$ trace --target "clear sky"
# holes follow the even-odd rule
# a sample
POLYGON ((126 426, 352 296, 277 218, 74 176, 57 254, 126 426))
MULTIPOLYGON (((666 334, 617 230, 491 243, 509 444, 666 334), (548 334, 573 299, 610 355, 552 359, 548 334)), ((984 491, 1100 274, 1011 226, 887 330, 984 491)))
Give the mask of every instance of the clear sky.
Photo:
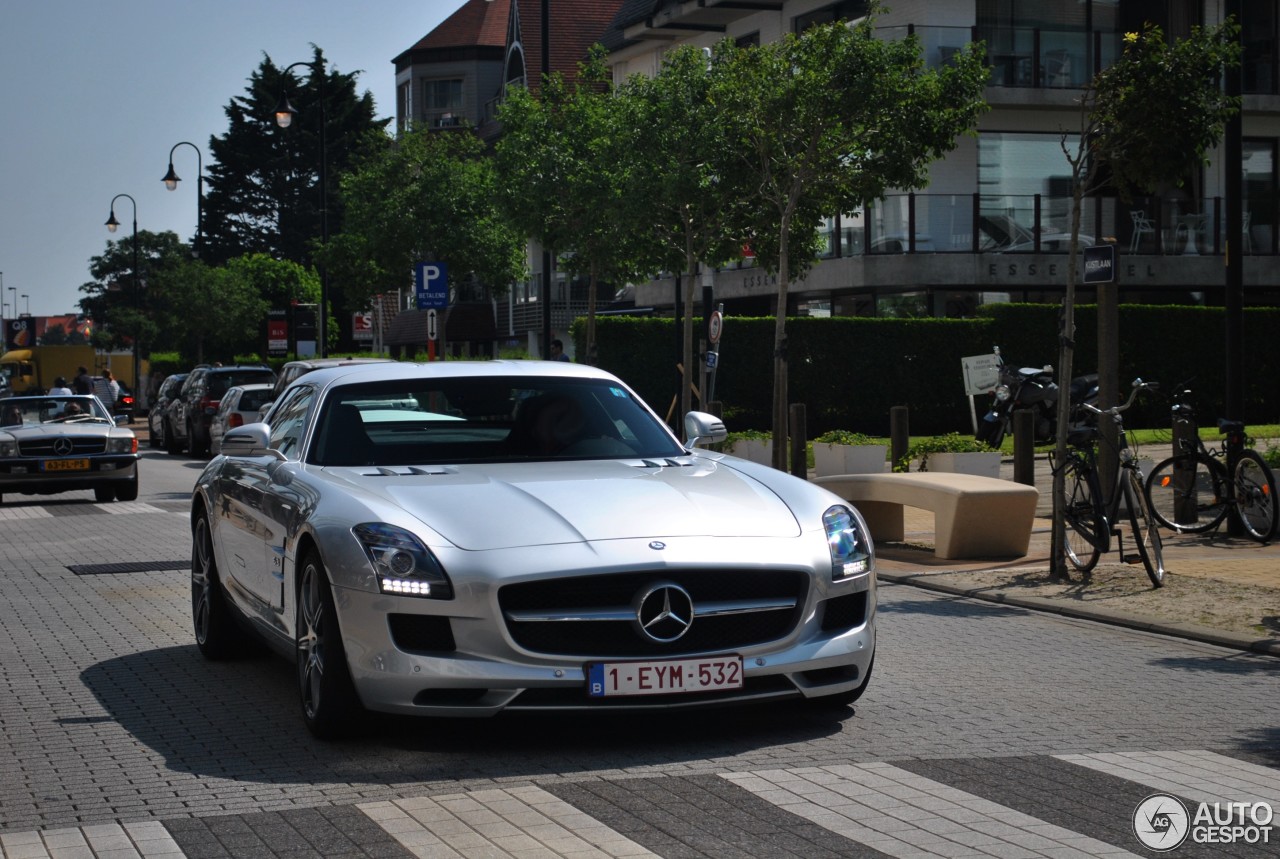
POLYGON ((209 167, 209 138, 226 133, 225 108, 233 96, 244 95, 249 76, 267 54, 279 66, 310 59, 314 43, 340 73, 359 72, 358 91, 372 91, 379 117, 394 116, 394 57, 417 42, 463 4, 463 0, 245 0, 0 0, 0 272, 4 272, 1 299, 37 316, 78 312, 79 286, 90 280, 88 261, 130 230, 134 208, 122 197, 114 210, 123 227, 112 236, 104 227, 115 194, 129 194, 136 200, 138 230, 173 231, 186 242, 195 234, 197 155, 189 146, 178 146, 173 163, 182 181, 172 193, 162 183, 171 147, 183 140, 197 145, 209 167))

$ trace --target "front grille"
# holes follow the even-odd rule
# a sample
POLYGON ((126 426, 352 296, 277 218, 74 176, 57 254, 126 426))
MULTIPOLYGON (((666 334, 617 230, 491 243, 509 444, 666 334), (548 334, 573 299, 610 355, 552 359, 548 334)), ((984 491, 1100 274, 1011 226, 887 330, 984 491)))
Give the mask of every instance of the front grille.
POLYGON ((508 630, 517 644, 529 651, 554 655, 619 658, 672 657, 680 655, 734 650, 784 638, 793 631, 801 616, 807 594, 809 576, 798 571, 724 570, 673 570, 558 579, 507 585, 497 595, 508 630), (714 603, 786 602, 785 606, 765 610, 697 617, 684 635, 672 642, 655 642, 637 630, 633 603, 638 593, 661 581, 673 582, 688 591, 696 608, 714 603), (616 620, 514 620, 512 612, 579 613, 604 610, 616 615, 616 620))
POLYGON ((95 437, 70 437, 66 439, 72 443, 72 450, 68 453, 55 453, 54 444, 59 439, 52 437, 46 437, 19 442, 19 453, 23 456, 36 456, 40 457, 103 454, 106 447, 106 438, 99 436, 95 437))

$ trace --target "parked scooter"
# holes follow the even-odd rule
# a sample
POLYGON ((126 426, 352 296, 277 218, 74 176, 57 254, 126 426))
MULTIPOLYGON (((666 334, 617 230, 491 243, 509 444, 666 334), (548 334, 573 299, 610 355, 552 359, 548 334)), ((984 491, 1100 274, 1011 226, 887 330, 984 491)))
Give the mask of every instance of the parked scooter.
MULTIPOLYGON (((1055 438, 1059 389, 1054 379, 1052 366, 1018 368, 1005 363, 998 346, 993 349, 1000 367, 1000 382, 991 393, 991 407, 978 426, 976 439, 998 448, 1012 428, 1012 414, 1014 410, 1028 409, 1034 412, 1033 433, 1036 443, 1045 443, 1055 438)), ((1098 392, 1098 378, 1096 373, 1073 378, 1070 387, 1070 396, 1073 406, 1083 402, 1095 402, 1098 392)))

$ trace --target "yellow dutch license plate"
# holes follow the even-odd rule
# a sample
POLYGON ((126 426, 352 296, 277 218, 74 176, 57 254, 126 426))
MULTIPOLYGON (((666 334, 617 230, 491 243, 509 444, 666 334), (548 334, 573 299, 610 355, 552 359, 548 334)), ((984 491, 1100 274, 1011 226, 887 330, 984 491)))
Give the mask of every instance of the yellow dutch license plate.
POLYGON ((60 460, 47 460, 42 463, 42 470, 47 471, 80 471, 89 470, 90 464, 88 459, 62 459, 60 460))

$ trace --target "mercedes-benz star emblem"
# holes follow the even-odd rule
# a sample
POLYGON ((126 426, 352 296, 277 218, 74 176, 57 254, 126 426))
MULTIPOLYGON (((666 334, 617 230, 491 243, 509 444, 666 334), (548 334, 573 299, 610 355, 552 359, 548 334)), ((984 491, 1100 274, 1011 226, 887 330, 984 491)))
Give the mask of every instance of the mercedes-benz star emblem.
POLYGON ((53 443, 53 452, 60 456, 65 456, 71 454, 74 448, 72 440, 64 437, 59 437, 53 443))
POLYGON ((692 625, 694 614, 693 600, 687 591, 678 585, 670 582, 660 582, 648 586, 637 592, 634 602, 636 613, 636 629, 643 636, 657 643, 671 643, 682 637, 692 625))

